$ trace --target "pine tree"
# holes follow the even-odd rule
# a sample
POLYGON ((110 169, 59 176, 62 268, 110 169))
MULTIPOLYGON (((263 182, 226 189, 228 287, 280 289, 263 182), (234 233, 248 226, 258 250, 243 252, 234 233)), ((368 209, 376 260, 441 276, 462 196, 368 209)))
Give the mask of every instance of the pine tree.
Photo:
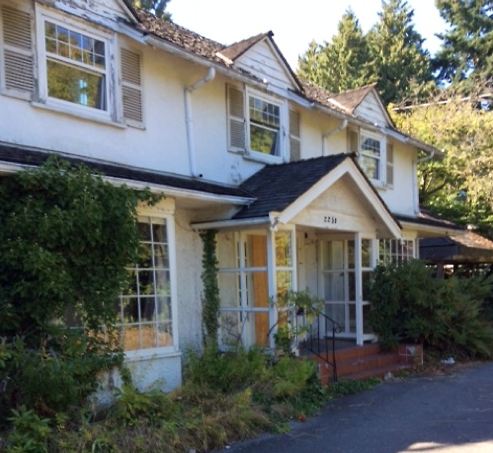
POLYGON ((379 21, 367 35, 370 51, 370 55, 376 68, 376 74, 378 78, 377 89, 385 102, 399 102, 409 96, 414 89, 432 81, 431 63, 429 54, 423 47, 424 40, 414 27, 413 21, 414 11, 410 8, 405 0, 382 0, 382 10, 379 14, 379 21))
POLYGON ((312 39, 306 52, 298 58, 298 68, 297 75, 301 78, 320 86, 325 86, 325 73, 327 65, 326 61, 324 61, 325 56, 322 52, 323 48, 312 39))
POLYGON ((438 35, 442 42, 442 46, 435 59, 435 69, 439 70, 438 80, 456 85, 467 79, 474 83, 483 82, 493 78, 493 1, 489 0, 437 0, 436 4, 441 16, 450 26, 446 32, 438 35))
POLYGON ((338 25, 338 33, 333 36, 331 41, 320 45, 312 41, 306 53, 299 58, 299 76, 326 89, 331 92, 337 93, 359 87, 375 80, 371 75, 369 53, 367 43, 358 20, 353 11, 349 8, 342 17, 338 25))
POLYGON ((170 19, 170 15, 166 11, 166 7, 170 0, 131 0, 131 2, 135 7, 143 9, 148 11, 152 13, 157 17, 165 19, 170 19))

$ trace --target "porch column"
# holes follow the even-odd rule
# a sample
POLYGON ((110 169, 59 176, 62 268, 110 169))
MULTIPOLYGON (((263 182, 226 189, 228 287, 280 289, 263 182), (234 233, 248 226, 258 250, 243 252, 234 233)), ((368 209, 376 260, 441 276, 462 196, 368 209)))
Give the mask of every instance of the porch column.
POLYGON ((361 233, 355 233, 354 242, 355 246, 354 251, 355 257, 355 293, 356 299, 355 303, 356 333, 356 341, 357 345, 363 345, 363 303, 362 305, 363 297, 362 274, 362 250, 361 233))
MULTIPOLYGON (((275 246, 275 232, 269 228, 267 232, 267 261, 268 287, 269 299, 272 301, 277 302, 276 266, 275 259, 276 255, 275 246)), ((269 311, 269 348, 274 349, 275 345, 274 334, 277 330, 276 326, 278 321, 278 313, 276 304, 270 304, 269 311)))

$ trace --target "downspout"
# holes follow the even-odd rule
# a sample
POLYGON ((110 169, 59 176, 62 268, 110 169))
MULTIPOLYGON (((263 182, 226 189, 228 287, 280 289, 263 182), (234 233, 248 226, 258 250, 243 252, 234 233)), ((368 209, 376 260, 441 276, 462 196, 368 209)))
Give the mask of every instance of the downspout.
POLYGON ((327 138, 334 134, 335 134, 344 129, 347 127, 348 121, 347 119, 344 119, 341 124, 337 127, 323 134, 322 135, 322 156, 326 156, 326 142, 327 138))
POLYGON ((213 80, 216 73, 214 67, 209 67, 208 73, 204 78, 185 88, 184 92, 185 104, 185 113, 186 129, 188 150, 190 166, 190 170, 192 177, 200 178, 204 175, 198 173, 196 168, 195 147, 193 128, 192 103, 191 102, 191 93, 205 84, 213 80))

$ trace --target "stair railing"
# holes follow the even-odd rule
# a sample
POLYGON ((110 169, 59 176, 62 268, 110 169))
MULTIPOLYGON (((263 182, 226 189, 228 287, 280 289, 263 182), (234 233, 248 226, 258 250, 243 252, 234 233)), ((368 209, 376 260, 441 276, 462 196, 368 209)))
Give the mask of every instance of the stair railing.
POLYGON ((298 346, 301 346, 320 358, 332 368, 332 381, 335 382, 338 380, 337 371, 337 366, 335 350, 336 340, 336 335, 342 331, 342 326, 336 321, 318 309, 313 308, 313 312, 316 314, 315 318, 307 319, 304 312, 303 308, 299 308, 292 321, 295 326, 297 331, 301 333, 298 338, 298 346))

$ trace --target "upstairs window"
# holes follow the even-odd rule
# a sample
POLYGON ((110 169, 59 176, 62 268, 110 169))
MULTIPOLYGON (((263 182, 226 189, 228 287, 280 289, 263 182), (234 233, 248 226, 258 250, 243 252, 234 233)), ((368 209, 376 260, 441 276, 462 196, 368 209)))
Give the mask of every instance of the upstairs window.
POLYGON ((268 163, 278 162, 282 159, 288 159, 288 146, 296 146, 295 154, 299 154, 299 113, 295 116, 289 115, 287 103, 274 97, 248 89, 243 90, 233 86, 228 86, 228 117, 229 127, 228 132, 229 150, 242 152, 251 157, 268 163), (296 136, 297 141, 292 140, 291 136, 296 136), (289 129, 289 135, 285 132, 289 129))
POLYGON ((280 156, 280 129, 281 125, 280 112, 280 106, 259 98, 253 96, 249 96, 249 122, 250 138, 249 143, 251 151, 259 152, 276 156, 280 156))
POLYGON ((366 131, 359 131, 349 128, 348 137, 349 150, 357 155, 357 160, 362 170, 369 179, 377 183, 381 186, 393 186, 393 146, 386 141, 386 137, 366 131))
POLYGON ((371 179, 376 180, 380 180, 380 178, 381 141, 373 137, 362 134, 360 138, 360 151, 358 159, 360 165, 366 175, 371 179))
POLYGON ((49 97, 100 110, 107 110, 107 53, 105 41, 79 32, 56 23, 47 20, 44 27, 45 32, 46 69, 47 91, 49 97))

